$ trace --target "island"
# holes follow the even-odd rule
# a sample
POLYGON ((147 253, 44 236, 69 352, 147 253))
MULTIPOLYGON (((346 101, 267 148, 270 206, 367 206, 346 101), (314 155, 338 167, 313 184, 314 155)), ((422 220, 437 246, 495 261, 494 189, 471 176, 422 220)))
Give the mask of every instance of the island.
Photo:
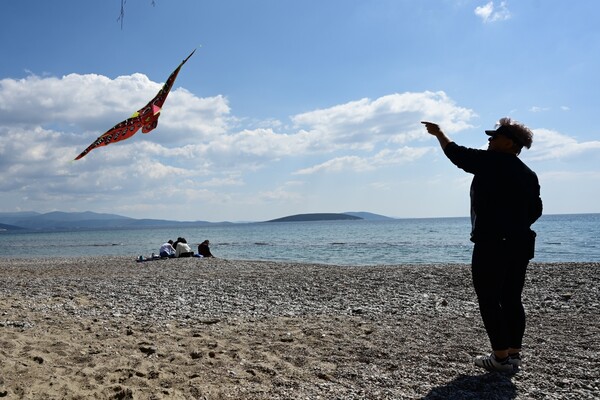
POLYGON ((320 221, 348 220, 362 220, 363 218, 352 215, 341 213, 310 213, 306 214, 299 214, 293 215, 271 220, 264 222, 297 222, 320 221))

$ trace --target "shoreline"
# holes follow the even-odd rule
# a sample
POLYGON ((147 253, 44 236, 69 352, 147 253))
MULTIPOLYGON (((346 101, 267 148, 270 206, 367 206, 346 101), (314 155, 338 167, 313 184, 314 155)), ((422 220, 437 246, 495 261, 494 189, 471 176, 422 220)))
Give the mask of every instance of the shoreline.
POLYGON ((523 295, 528 321, 525 339, 523 369, 511 377, 474 368, 471 357, 490 351, 470 280, 470 267, 465 264, 346 266, 192 258, 138 263, 129 256, 72 258, 0 258, 0 397, 40 398, 201 399, 315 399, 455 399, 487 397, 491 399, 592 399, 600 394, 600 330, 599 263, 531 263, 523 295))

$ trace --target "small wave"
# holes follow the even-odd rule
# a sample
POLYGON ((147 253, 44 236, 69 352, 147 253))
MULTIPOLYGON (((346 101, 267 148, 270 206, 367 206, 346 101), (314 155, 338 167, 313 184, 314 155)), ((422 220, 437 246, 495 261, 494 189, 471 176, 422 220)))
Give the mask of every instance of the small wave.
MULTIPOLYGON (((373 246, 373 243, 363 242, 331 242, 327 244, 329 245, 348 246, 373 246)), ((381 243, 377 243, 376 245, 381 245, 381 243)))
POLYGON ((105 247, 120 246, 124 246, 124 243, 73 243, 69 244, 63 243, 59 243, 55 244, 48 244, 44 246, 51 248, 55 248, 61 247, 59 248, 72 247, 105 247))

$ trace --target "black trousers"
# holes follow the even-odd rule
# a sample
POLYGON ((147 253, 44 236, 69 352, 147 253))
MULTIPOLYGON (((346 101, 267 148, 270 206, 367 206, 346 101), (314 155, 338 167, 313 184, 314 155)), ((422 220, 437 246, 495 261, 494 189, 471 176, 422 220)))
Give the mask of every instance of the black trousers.
POLYGON ((474 287, 478 300, 481 316, 493 350, 505 350, 509 348, 521 348, 526 322, 525 313, 521 298, 527 268, 531 253, 531 244, 527 245, 503 240, 477 243, 474 247, 472 258, 472 276, 474 287))

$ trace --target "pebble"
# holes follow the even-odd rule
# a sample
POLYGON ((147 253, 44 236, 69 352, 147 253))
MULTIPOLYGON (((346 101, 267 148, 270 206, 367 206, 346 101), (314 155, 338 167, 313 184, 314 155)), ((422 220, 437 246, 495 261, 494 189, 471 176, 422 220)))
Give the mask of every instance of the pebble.
MULTIPOLYGON (((336 367, 312 374, 324 385, 293 382, 299 387, 286 387, 286 375, 275 367, 253 363, 236 370, 223 370, 230 378, 258 380, 266 375, 270 377, 281 398, 294 397, 297 390, 304 390, 297 398, 374 398, 391 399, 401 392, 408 398, 421 398, 424 390, 429 392, 429 398, 459 398, 465 388, 486 384, 510 384, 494 375, 464 368, 472 355, 472 343, 457 355, 445 354, 445 349, 462 340, 454 329, 459 324, 480 331, 482 352, 487 345, 470 279, 469 265, 453 264, 346 267, 325 265, 246 261, 179 259, 138 263, 131 257, 95 257, 90 258, 0 259, 0 299, 27 298, 26 308, 49 321, 60 321, 63 316, 104 326, 97 339, 110 334, 133 336, 148 341, 137 344, 137 350, 153 360, 160 358, 156 344, 141 334, 143 325, 161 334, 183 324, 194 328, 189 337, 201 342, 205 331, 218 332, 222 327, 275 318, 325 318, 329 321, 350 320, 362 325, 361 345, 350 358, 339 358, 336 367), (387 342, 403 344, 407 352, 395 358, 387 342), (422 352, 433 344, 444 357, 422 352), (429 321, 447 321, 447 326, 428 326, 429 321), (405 376, 418 376, 421 380, 410 380, 405 376), (386 336, 388 330, 396 333, 396 337, 386 336), (417 336, 411 333, 416 330, 426 333, 417 336), (349 382, 345 387, 335 382, 349 382), (487 381, 476 380, 483 375, 487 381), (353 384, 360 377, 360 385, 353 384)), ((537 354, 536 374, 527 374, 527 358, 523 373, 511 382, 519 387, 512 398, 554 398, 556 389, 576 387, 573 394, 585 399, 597 394, 598 382, 588 377, 594 370, 590 356, 599 354, 597 336, 582 338, 583 333, 598 332, 600 263, 532 263, 529 268, 523 298, 532 325, 527 327, 544 333, 528 339, 536 341, 526 345, 535 349, 568 349, 569 369, 554 377, 555 366, 537 354), (548 315, 570 328, 557 332, 551 324, 544 325, 548 315)), ((283 336, 265 336, 264 341, 272 341, 274 348, 290 349, 299 346, 308 334, 330 343, 343 340, 346 333, 320 329, 313 332, 289 329, 283 336)), ((185 350, 182 358, 191 364, 220 363, 236 352, 219 341, 185 350)), ((0 329, 28 330, 37 323, 17 311, 0 314, 0 329)), ((114 397, 131 398, 133 394, 128 388, 120 387, 114 397)), ((36 356, 34 362, 46 367, 52 360, 36 356)), ((149 371, 146 379, 159 379, 159 371, 149 371)), ((0 397, 12 396, 0 384, 0 397)), ((101 350, 90 349, 90 355, 101 350)))

